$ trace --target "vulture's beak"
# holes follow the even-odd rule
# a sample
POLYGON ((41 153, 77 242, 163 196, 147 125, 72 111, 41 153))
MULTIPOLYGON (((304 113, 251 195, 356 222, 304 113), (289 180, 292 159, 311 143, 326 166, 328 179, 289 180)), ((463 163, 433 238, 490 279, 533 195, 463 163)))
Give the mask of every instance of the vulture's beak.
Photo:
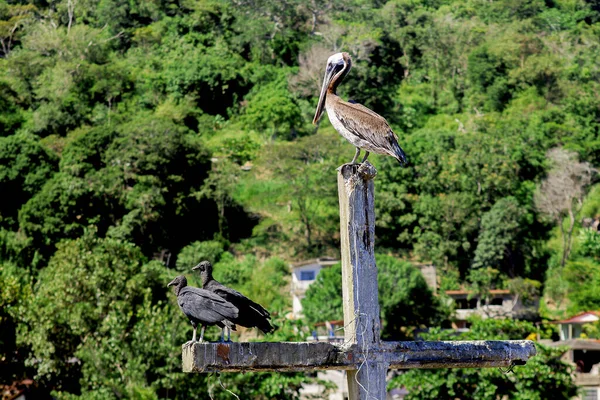
POLYGON ((177 284, 176 279, 172 280, 172 281, 168 283, 167 287, 173 286, 177 284))
POLYGON ((197 265, 191 269, 194 270, 192 271, 200 269, 200 264, 197 265))

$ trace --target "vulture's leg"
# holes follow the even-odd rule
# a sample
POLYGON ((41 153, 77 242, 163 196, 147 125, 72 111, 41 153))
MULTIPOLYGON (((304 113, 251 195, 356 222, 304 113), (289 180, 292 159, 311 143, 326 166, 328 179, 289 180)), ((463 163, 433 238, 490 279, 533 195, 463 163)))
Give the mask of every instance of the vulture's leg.
POLYGON ((202 325, 200 337, 199 342, 201 343, 203 342, 203 338, 205 331, 206 326, 204 325, 202 325))
POLYGON ((225 329, 226 329, 224 325, 222 328, 221 336, 221 340, 219 341, 223 342, 225 341, 224 339, 225 329))
POLYGON ((364 163, 367 159, 370 153, 370 152, 367 151, 363 158, 361 163, 364 163))
POLYGON ((357 146, 355 155, 350 164, 355 164, 357 159, 359 155, 361 150, 357 146))
POLYGON ((196 335, 197 325, 193 323, 192 322, 193 330, 193 336, 192 340, 185 343, 184 346, 185 347, 187 347, 193 344, 196 340, 196 335))

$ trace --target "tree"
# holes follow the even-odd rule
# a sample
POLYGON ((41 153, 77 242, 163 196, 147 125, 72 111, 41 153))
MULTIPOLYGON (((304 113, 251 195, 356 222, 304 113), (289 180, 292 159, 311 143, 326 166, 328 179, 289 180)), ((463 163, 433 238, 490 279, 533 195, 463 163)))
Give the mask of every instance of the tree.
POLYGON ((31 347, 31 359, 44 360, 35 364, 38 378, 50 388, 63 392, 76 394, 81 389, 88 391, 93 389, 112 392, 117 396, 126 394, 131 389, 128 385, 149 387, 150 383, 139 366, 149 362, 160 353, 168 360, 169 346, 160 343, 176 343, 175 330, 161 328, 168 315, 176 310, 174 306, 166 304, 168 275, 166 269, 158 262, 147 263, 139 249, 132 245, 112 239, 94 239, 95 231, 89 230, 82 238, 61 243, 46 269, 42 270, 34 287, 33 294, 24 314, 24 330, 18 339, 20 344, 31 347), (149 330, 141 328, 153 318, 160 318, 164 322, 148 325, 149 330), (157 332, 171 332, 170 340, 165 341, 157 336, 157 332), (149 342, 144 343, 144 337, 149 334, 155 339, 154 346, 149 342), (148 354, 144 348, 153 350, 148 354))
POLYGON ((293 242, 292 246, 286 245, 287 251, 309 255, 324 252, 337 245, 337 234, 338 230, 337 219, 338 206, 336 190, 335 169, 341 163, 340 150, 337 146, 341 138, 330 130, 289 142, 274 143, 266 147, 256 160, 256 168, 252 176, 245 179, 246 200, 250 205, 250 210, 267 216, 261 228, 268 231, 279 230, 293 242))
POLYGON ((36 6, 32 4, 20 5, 22 4, 7 4, 4 0, 0 5, 0 44, 2 53, 2 57, 7 57, 9 54, 12 48, 19 40, 22 35, 21 28, 29 22, 31 21, 34 14, 37 10, 36 6))
POLYGON ((523 263, 522 254, 519 254, 519 237, 525 224, 524 218, 524 212, 514 197, 509 197, 498 200, 490 210, 482 216, 481 221, 480 233, 477 239, 478 244, 474 255, 473 268, 490 267, 504 270, 509 276, 514 277, 521 274, 523 263))
POLYGON ((181 249, 181 250, 177 256, 177 270, 184 272, 189 272, 193 266, 197 265, 201 261, 207 260, 213 264, 216 264, 219 260, 224 251, 224 247, 223 243, 215 240, 207 241, 202 242, 196 241, 181 249))
POLYGON ((259 131, 265 139, 271 139, 280 136, 284 138, 293 138, 303 131, 304 122, 302 116, 300 108, 292 95, 289 91, 286 77, 280 72, 280 76, 275 80, 256 89, 250 92, 246 98, 247 104, 245 108, 242 120, 249 129, 253 129, 259 131))
MULTIPOLYGON (((414 329, 441 324, 445 319, 448 311, 432 293, 419 270, 407 262, 400 261, 389 255, 377 254, 379 299, 381 316, 383 320, 382 338, 392 340, 405 340, 413 336, 414 329)), ((308 322, 312 324, 329 320, 343 319, 341 276, 341 264, 337 264, 321 271, 316 280, 309 288, 303 301, 303 312, 308 322), (324 303, 328 303, 328 307, 323 308, 324 303)))
POLYGON ((337 264, 321 270, 316 279, 306 292, 305 297, 302 301, 303 315, 310 324, 326 321, 340 320, 343 319, 342 286, 342 279, 341 264, 337 264), (327 303, 327 307, 322 306, 327 303))
POLYGON ((567 296, 569 303, 567 309, 570 314, 575 314, 580 312, 599 309, 600 307, 600 294, 597 289, 600 284, 600 264, 596 261, 588 259, 573 261, 568 261, 565 267, 561 278, 567 283, 567 296))
POLYGON ((59 172, 50 179, 44 185, 19 211, 19 227, 33 240, 33 245, 45 254, 53 252, 56 243, 65 238, 75 238, 82 235, 85 228, 90 224, 96 224, 100 232, 104 233, 112 221, 108 218, 100 217, 110 215, 111 205, 104 196, 89 185, 87 181, 81 178, 76 178, 64 173, 59 172))
POLYGON ((578 162, 576 153, 560 148, 554 148, 548 152, 547 156, 553 165, 547 177, 541 184, 535 196, 535 203, 539 210, 550 217, 560 228, 562 240, 562 249, 561 266, 564 266, 571 252, 572 236, 577 217, 581 209, 586 192, 586 188, 591 182, 596 171, 588 162, 578 162), (565 226, 564 219, 568 218, 565 226))
POLYGON ((32 295, 31 286, 31 276, 25 268, 21 268, 15 263, 7 260, 3 257, 0 257, 0 278, 2 282, 2 289, 0 291, 0 374, 5 384, 21 379, 27 375, 27 369, 25 365, 24 358, 25 353, 22 347, 17 344, 17 331, 21 325, 22 316, 26 311, 26 305, 30 300, 32 295))
POLYGON ((299 65, 297 74, 290 78, 290 86, 294 91, 303 96, 314 96, 319 93, 320 88, 322 84, 324 73, 324 69, 328 58, 331 54, 331 49, 321 44, 317 43, 312 45, 308 50, 300 53, 298 61, 299 65))
POLYGON ((31 197, 35 195, 52 176, 57 169, 58 163, 57 156, 42 146, 34 135, 26 134, 17 134, 6 137, 0 137, 0 192, 8 194, 0 203, 0 225, 9 228, 14 228, 17 224, 18 211, 31 197))
POLYGON ((199 200, 203 198, 213 199, 216 204, 218 215, 218 232, 221 238, 228 239, 228 230, 226 214, 227 207, 234 204, 233 193, 237 182, 240 169, 239 165, 233 163, 227 159, 223 159, 213 164, 212 169, 202 187, 195 195, 199 200))

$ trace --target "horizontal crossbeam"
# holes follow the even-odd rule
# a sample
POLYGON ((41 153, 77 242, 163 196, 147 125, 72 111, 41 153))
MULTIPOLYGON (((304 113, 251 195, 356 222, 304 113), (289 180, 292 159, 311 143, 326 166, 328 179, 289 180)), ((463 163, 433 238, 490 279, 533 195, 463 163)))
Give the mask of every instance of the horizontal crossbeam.
POLYGON ((196 343, 183 349, 182 355, 184 372, 200 373, 205 372, 296 371, 329 370, 356 370, 364 361, 387 364, 391 369, 436 368, 507 367, 514 364, 519 365, 525 364, 528 359, 536 354, 535 346, 532 341, 408 341, 404 342, 381 342, 379 346, 362 352, 356 344, 348 347, 324 342, 289 342, 277 343, 259 342, 227 343, 196 343))

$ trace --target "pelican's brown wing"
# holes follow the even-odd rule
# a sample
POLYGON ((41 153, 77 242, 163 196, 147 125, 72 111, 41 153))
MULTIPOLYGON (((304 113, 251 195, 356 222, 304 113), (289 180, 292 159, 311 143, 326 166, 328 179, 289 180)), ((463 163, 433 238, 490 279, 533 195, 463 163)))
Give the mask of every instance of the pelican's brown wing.
POLYGON ((382 154, 387 154, 397 158, 401 164, 406 164, 407 162, 405 153, 399 145, 397 137, 385 119, 381 116, 364 106, 358 103, 351 103, 339 100, 334 108, 335 115, 340 122, 350 133, 371 144, 374 149, 370 151, 382 154))

